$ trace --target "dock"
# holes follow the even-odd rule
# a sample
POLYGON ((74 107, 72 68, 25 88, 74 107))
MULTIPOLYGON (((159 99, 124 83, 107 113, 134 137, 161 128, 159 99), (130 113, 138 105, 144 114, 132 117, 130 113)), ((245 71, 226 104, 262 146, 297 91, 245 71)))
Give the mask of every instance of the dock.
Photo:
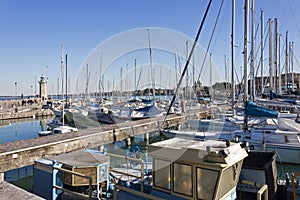
POLYGON ((1 182, 0 183, 0 199, 4 199, 25 200, 42 200, 44 199, 36 195, 26 191, 18 187, 4 181, 3 181, 1 182))
POLYGON ((0 181, 4 179, 4 172, 33 164, 35 160, 42 158, 83 149, 99 147, 116 141, 129 140, 137 135, 146 134, 145 137, 149 137, 149 133, 159 130, 161 128, 173 127, 179 126, 188 119, 197 119, 206 118, 211 115, 211 110, 194 110, 191 112, 180 115, 173 114, 168 116, 166 121, 162 127, 164 116, 134 121, 130 121, 125 123, 119 124, 108 125, 100 127, 87 129, 65 134, 59 134, 11 142, 0 144, 0 181))
POLYGON ((45 158, 79 150, 98 147, 101 148, 107 144, 123 140, 128 141, 132 138, 137 135, 145 134, 145 138, 149 138, 149 133, 156 131, 162 128, 173 127, 180 127, 187 119, 200 119, 212 117, 214 111, 207 109, 203 110, 196 110, 180 115, 173 114, 167 116, 166 120, 163 127, 162 126, 165 116, 134 121, 130 121, 125 123, 119 124, 108 125, 100 127, 81 130, 77 132, 62 134, 51 135, 43 137, 34 138, 0 144, 0 193, 1 199, 30 199, 39 200, 43 198, 28 192, 4 181, 4 172, 15 169, 34 164, 35 161, 41 158, 45 158))
POLYGON ((0 101, 0 120, 20 119, 25 118, 32 118, 49 116, 53 116, 54 114, 53 110, 47 109, 43 109, 42 104, 43 104, 40 99, 41 98, 33 98, 35 99, 30 99, 10 100, 0 101))

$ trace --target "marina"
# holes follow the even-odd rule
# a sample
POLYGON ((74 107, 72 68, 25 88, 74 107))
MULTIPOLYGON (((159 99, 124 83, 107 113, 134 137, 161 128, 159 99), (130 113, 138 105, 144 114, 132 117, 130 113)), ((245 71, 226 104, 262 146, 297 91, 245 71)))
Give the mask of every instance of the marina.
POLYGON ((26 3, 5 2, 1 4, 0 23, 3 27, 3 51, 0 56, 3 71, 0 81, 0 162, 0 199, 93 200, 99 199, 150 200, 300 200, 300 77, 296 46, 299 41, 298 12, 294 12, 300 5, 298 1, 275 2, 269 3, 252 0, 236 1, 216 1, 208 0, 192 2, 175 1, 171 4, 164 2, 104 2, 92 1, 88 3, 59 1, 26 3))

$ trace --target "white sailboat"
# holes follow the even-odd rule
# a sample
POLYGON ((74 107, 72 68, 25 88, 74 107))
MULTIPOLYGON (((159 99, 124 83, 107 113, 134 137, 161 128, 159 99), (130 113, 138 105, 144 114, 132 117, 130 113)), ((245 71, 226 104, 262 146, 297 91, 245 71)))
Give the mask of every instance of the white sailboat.
MULTIPOLYGON (((43 136, 56 134, 60 134, 72 132, 77 132, 78 130, 77 128, 73 127, 72 127, 65 125, 64 116, 65 111, 64 110, 65 105, 64 102, 64 86, 63 88, 64 83, 63 81, 64 75, 63 52, 63 48, 61 45, 61 63, 62 81, 62 97, 63 101, 62 106, 62 125, 59 125, 56 127, 55 128, 44 131, 39 131, 38 134, 39 136, 43 136)), ((66 56, 66 64, 67 62, 67 54, 66 56)), ((67 64, 66 67, 67 69, 67 64)))

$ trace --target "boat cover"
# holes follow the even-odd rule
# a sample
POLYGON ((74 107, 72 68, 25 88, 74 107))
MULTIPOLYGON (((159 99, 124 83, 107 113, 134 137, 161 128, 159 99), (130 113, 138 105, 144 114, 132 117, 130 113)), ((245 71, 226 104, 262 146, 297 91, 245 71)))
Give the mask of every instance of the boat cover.
POLYGON ((277 118, 278 116, 278 112, 265 107, 259 106, 253 102, 251 101, 247 101, 245 107, 246 105, 246 115, 256 117, 273 118, 277 118))

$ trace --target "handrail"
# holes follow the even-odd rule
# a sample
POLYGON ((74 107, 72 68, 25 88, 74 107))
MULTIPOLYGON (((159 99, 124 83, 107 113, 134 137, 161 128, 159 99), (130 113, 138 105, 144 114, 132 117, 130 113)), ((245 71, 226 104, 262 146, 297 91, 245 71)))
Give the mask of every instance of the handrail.
POLYGON ((59 171, 60 171, 71 174, 82 177, 83 178, 88 179, 89 181, 89 193, 87 198, 87 195, 85 195, 68 190, 57 185, 53 185, 54 188, 59 189, 66 192, 70 193, 74 195, 76 195, 80 197, 83 197, 88 199, 92 199, 92 177, 76 172, 68 170, 63 168, 57 167, 54 166, 53 168, 59 171))
POLYGON ((296 200, 297 199, 296 194, 296 183, 295 178, 298 176, 300 176, 300 173, 293 173, 291 174, 292 176, 292 186, 293 196, 293 200, 296 200))
POLYGON ((117 193, 118 189, 120 191, 122 190, 126 192, 131 193, 135 195, 138 195, 145 198, 153 200, 165 200, 162 198, 156 197, 152 195, 146 193, 140 192, 136 190, 130 189, 129 188, 118 185, 114 185, 114 200, 117 200, 117 193))
POLYGON ((128 173, 113 169, 110 169, 110 171, 121 174, 129 176, 136 178, 140 178, 141 180, 141 192, 145 191, 144 190, 144 166, 145 162, 141 159, 133 158, 126 156, 119 155, 115 154, 107 153, 105 155, 121 158, 125 159, 126 160, 130 160, 141 163, 141 175, 139 176, 132 174, 128 173))
POLYGON ((258 186, 261 188, 257 191, 257 200, 261 200, 262 194, 264 194, 264 200, 268 200, 268 186, 265 184, 258 183, 250 181, 245 180, 241 180, 243 181, 240 181, 240 183, 249 185, 258 186))

